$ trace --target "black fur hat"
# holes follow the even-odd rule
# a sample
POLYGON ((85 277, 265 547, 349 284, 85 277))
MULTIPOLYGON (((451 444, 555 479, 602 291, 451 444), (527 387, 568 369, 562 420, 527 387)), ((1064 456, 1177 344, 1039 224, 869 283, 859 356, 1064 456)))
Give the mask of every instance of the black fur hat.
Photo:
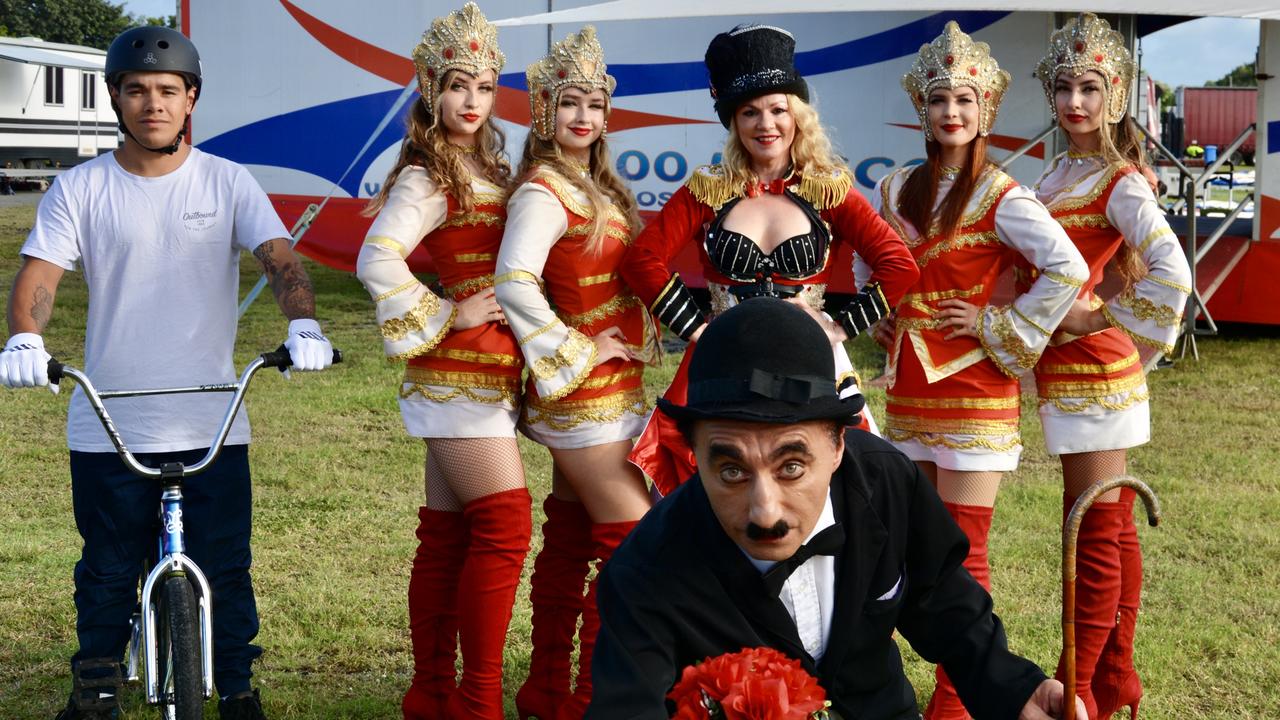
POLYGON ((657 401, 663 411, 676 420, 728 419, 777 424, 789 424, 826 418, 852 424, 865 403, 860 393, 842 400, 837 391, 833 350, 825 332, 806 312, 788 302, 774 298, 755 298, 741 302, 709 323, 694 348, 689 367, 686 404, 679 406, 663 398, 657 401))
POLYGON ((771 26, 751 24, 738 26, 728 32, 716 35, 707 48, 705 60, 716 110, 724 126, 728 128, 734 113, 741 104, 761 96, 776 93, 794 94, 807 102, 809 98, 807 85, 794 66, 795 38, 787 31, 771 26))

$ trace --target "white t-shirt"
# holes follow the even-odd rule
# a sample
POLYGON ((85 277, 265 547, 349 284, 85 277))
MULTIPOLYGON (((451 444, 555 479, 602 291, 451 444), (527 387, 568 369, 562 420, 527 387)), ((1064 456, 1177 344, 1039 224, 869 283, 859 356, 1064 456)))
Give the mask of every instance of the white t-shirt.
MULTIPOLYGON (((70 170, 57 179, 39 205, 36 222, 20 253, 72 270, 79 264, 89 289, 84 369, 98 390, 179 387, 231 382, 236 378, 232 354, 236 335, 239 256, 266 241, 289 236, 262 189, 242 166, 193 148, 180 168, 162 177, 141 177, 126 172, 109 152, 70 170)), ((225 413, 230 393, 203 393, 104 400, 128 448, 135 452, 169 452, 208 447, 225 413)), ((74 451, 113 452, 114 448, 78 387, 68 414, 68 447, 74 451)), ((243 407, 229 435, 228 444, 247 444, 251 435, 243 407)))

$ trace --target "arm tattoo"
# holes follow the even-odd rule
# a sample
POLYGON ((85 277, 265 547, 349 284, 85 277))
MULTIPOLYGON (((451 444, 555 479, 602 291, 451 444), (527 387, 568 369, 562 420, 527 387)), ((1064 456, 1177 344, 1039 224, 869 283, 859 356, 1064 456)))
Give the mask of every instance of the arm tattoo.
POLYGON ((51 317, 53 301, 53 294, 42 285, 37 285, 33 293, 33 303, 29 312, 30 316, 35 322, 42 333, 51 317))
POLYGON ((282 262, 273 254, 282 241, 277 239, 262 244, 253 252, 261 264, 280 309, 288 319, 313 318, 315 314, 314 293, 309 279, 298 258, 292 255, 282 262))

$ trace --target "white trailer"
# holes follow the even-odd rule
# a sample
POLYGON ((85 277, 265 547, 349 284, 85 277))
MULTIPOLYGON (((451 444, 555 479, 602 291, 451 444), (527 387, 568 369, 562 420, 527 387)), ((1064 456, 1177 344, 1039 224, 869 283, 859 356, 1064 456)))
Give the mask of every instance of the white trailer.
POLYGON ((38 39, 0 37, 0 167, 38 169, 71 166, 117 147, 117 129, 102 71, 106 52, 92 48, 47 42, 38 39))

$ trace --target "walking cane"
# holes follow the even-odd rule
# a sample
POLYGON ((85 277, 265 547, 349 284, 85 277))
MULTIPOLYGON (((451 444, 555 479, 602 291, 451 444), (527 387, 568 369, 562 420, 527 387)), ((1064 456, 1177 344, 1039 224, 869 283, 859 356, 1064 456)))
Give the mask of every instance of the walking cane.
POLYGON ((1065 665, 1064 720, 1075 720, 1076 714, 1075 698, 1076 693, 1075 622, 1076 551, 1079 529, 1083 519, 1090 506, 1101 496, 1119 487, 1130 487, 1141 497, 1146 508, 1149 524, 1153 527, 1158 525, 1161 513, 1159 502, 1151 488, 1143 482, 1129 475, 1121 475, 1095 482, 1074 503, 1063 529, 1063 594, 1062 621, 1065 665))

